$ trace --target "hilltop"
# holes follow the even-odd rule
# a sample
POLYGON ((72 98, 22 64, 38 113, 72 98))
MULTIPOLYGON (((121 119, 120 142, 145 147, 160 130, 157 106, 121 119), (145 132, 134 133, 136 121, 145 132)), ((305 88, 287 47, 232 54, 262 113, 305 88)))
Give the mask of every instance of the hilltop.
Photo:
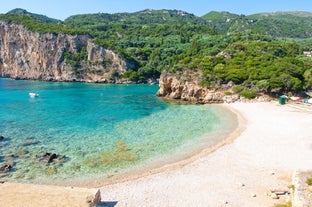
POLYGON ((61 23, 61 20, 59 20, 45 16, 46 15, 43 15, 31 13, 24 9, 18 8, 12 10, 8 12, 7 13, 7 14, 16 15, 26 15, 31 16, 38 20, 43 22, 46 23, 54 24, 61 23))
POLYGON ((260 13, 246 16, 233 14, 226 12, 210 12, 203 16, 202 18, 208 21, 210 26, 217 30, 219 33, 224 33, 246 32, 250 31, 264 34, 276 37, 283 38, 312 38, 312 13, 308 12, 298 11, 290 11, 286 12, 280 11, 279 12, 265 13, 260 13))

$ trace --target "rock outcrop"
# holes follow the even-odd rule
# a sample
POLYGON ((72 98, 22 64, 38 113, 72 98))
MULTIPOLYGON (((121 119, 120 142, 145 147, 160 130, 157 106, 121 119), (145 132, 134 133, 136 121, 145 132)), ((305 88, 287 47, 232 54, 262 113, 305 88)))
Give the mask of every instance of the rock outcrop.
POLYGON ((201 85, 198 76, 199 75, 192 72, 186 72, 183 74, 162 74, 160 78, 159 83, 160 88, 156 95, 167 99, 174 100, 180 100, 191 103, 205 104, 218 103, 230 103, 238 101, 245 102, 249 102, 268 101, 271 99, 267 96, 260 96, 253 100, 249 100, 243 97, 236 93, 232 91, 233 83, 229 82, 228 84, 218 87, 206 87, 201 85))
POLYGON ((72 81, 95 82, 111 82, 112 74, 118 72, 119 74, 126 70, 126 62, 120 58, 112 51, 99 46, 93 43, 88 35, 75 35, 48 33, 41 33, 30 31, 22 25, 12 23, 0 22, 0 76, 18 79, 29 79, 53 81, 72 81))
MULTIPOLYGON (((180 76, 171 74, 165 74, 160 77, 159 84, 160 88, 156 95, 171 99, 179 99, 187 102, 196 103, 223 103, 225 95, 222 92, 215 89, 211 89, 207 87, 204 87, 200 85, 198 80, 189 74, 180 76)), ((231 102, 237 100, 228 100, 231 102)))
POLYGON ((312 186, 308 184, 307 180, 312 178, 312 172, 307 172, 295 171, 293 175, 292 181, 294 189, 292 202, 292 206, 295 207, 311 207, 312 205, 312 186))

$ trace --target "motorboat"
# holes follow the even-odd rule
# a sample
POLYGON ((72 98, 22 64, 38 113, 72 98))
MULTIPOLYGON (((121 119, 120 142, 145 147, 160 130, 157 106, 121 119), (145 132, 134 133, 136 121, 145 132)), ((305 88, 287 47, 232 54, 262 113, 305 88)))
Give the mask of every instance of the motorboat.
POLYGON ((39 94, 35 93, 29 93, 29 96, 33 98, 35 97, 39 97, 39 94))

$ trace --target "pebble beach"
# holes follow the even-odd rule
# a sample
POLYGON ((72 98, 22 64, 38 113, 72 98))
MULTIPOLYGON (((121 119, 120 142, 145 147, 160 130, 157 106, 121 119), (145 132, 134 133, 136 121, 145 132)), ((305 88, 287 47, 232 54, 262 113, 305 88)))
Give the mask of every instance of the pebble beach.
MULTIPOLYGON (((312 170, 312 136, 310 130, 311 112, 272 102, 270 103, 242 103, 224 104, 223 106, 236 113, 239 118, 239 126, 225 141, 212 148, 204 150, 190 158, 160 169, 152 170, 134 178, 125 176, 122 182, 89 189, 93 191, 100 189, 102 202, 99 206, 113 206, 117 207, 136 206, 165 206, 169 207, 180 206, 216 207, 220 206, 243 207, 253 207, 273 206, 278 203, 288 202, 289 196, 280 196, 278 200, 273 198, 268 194, 273 191, 288 191, 291 184, 292 175, 296 171, 305 171, 312 170)), ((91 206, 85 201, 86 193, 75 193, 75 199, 65 199, 71 197, 73 192, 64 187, 48 186, 52 190, 42 191, 46 186, 35 185, 26 192, 21 190, 21 186, 26 184, 2 183, 0 187, 0 198, 1 206, 23 206, 42 207, 55 206, 55 202, 60 206, 91 206), (54 192, 62 192, 62 196, 56 197, 54 192), (79 195, 84 199, 78 199, 79 195)))

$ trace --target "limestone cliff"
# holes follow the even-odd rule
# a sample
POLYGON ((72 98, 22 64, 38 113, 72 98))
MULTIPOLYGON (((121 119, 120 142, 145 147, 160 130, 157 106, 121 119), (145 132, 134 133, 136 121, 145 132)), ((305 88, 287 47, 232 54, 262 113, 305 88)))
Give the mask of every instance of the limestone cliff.
POLYGON ((74 35, 47 33, 42 34, 37 32, 30 31, 22 25, 3 22, 0 21, 0 76, 21 79, 30 79, 56 81, 73 81, 96 82, 107 82, 116 80, 111 80, 112 74, 121 73, 126 69, 126 62, 120 58, 112 51, 99 46, 93 43, 88 35, 74 35))
POLYGON ((174 73, 176 74, 163 73, 160 78, 159 83, 160 88, 157 93, 157 97, 158 96, 173 100, 180 100, 192 103, 198 103, 202 104, 211 103, 229 103, 239 101, 245 102, 264 101, 269 101, 270 99, 269 97, 264 95, 260 96, 253 100, 249 100, 241 96, 233 91, 233 83, 229 82, 228 84, 217 87, 206 87, 201 85, 197 74, 190 72, 184 71, 184 73, 174 73))
POLYGON ((161 75, 159 82, 160 89, 157 93, 158 96, 160 96, 171 99, 180 99, 184 101, 196 103, 219 103, 223 102, 223 98, 224 94, 214 89, 209 89, 205 87, 200 86, 197 79, 193 77, 175 75, 171 74, 161 75))

